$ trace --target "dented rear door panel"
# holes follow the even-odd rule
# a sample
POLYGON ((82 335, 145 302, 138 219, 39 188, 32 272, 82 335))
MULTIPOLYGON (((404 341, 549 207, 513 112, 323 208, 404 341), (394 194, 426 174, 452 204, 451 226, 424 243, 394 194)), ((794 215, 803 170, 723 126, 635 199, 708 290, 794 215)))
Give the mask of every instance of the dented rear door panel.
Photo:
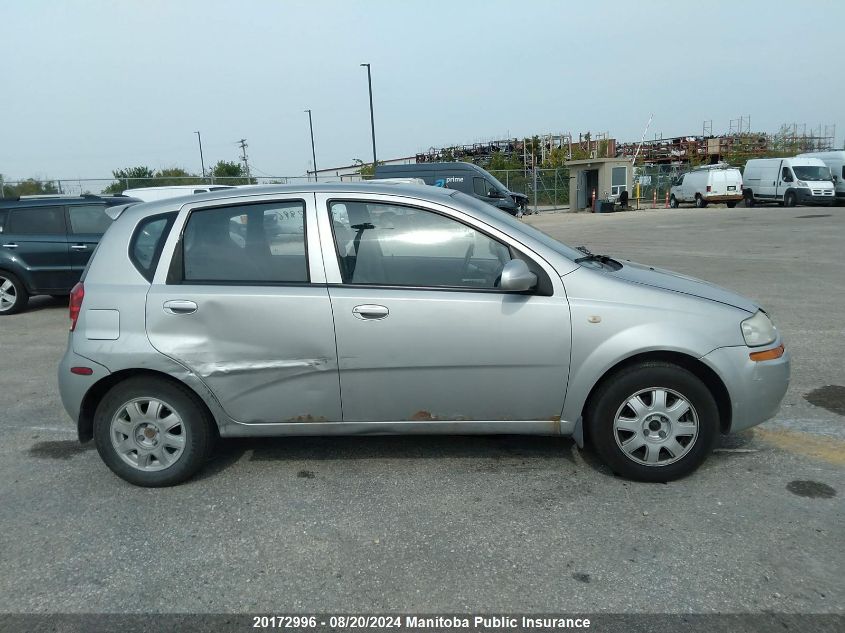
POLYGON ((281 287, 163 286, 153 285, 147 297, 147 328, 150 341, 161 352, 183 364, 204 381, 229 416, 242 423, 341 421, 338 369, 331 307, 326 286, 281 287), (198 306, 193 314, 170 314, 163 309, 164 303, 172 300, 191 301, 198 306))

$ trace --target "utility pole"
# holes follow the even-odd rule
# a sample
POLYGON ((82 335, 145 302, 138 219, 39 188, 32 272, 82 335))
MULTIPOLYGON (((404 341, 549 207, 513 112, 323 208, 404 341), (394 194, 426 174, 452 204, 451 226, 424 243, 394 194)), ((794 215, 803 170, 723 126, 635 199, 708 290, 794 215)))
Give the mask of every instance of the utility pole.
POLYGON ((201 139, 201 135, 200 131, 194 131, 198 138, 199 150, 201 162, 202 178, 205 179, 206 173, 205 171, 203 155, 201 139))
POLYGON ((238 142, 242 151, 242 159, 244 166, 248 182, 247 184, 251 184, 251 179, 248 161, 248 157, 246 153, 246 149, 248 146, 246 139, 242 139, 238 142))
POLYGON ((315 148, 313 130, 312 117, 312 113, 310 109, 303 111, 308 113, 310 134, 311 138, 312 157, 315 183, 316 183, 318 179, 315 152, 315 148))
POLYGON ((371 70, 370 63, 363 63, 359 66, 365 66, 367 69, 369 94, 369 98, 371 121, 372 147, 373 153, 373 170, 374 176, 377 165, 376 148, 376 141, 374 125, 373 98, 372 93, 371 70))

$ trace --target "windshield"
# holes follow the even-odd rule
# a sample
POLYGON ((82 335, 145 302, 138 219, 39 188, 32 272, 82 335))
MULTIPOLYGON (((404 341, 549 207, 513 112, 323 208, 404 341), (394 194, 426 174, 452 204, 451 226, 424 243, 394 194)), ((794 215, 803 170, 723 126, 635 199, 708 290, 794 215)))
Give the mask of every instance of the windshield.
POLYGON ((487 203, 457 191, 453 196, 466 205, 482 209, 488 214, 495 215, 496 219, 520 232, 528 235, 552 250, 573 261, 583 258, 586 254, 558 241, 542 231, 487 203))
POLYGON ((806 181, 831 181, 831 174, 829 168, 825 166, 793 166, 793 170, 797 178, 806 181))

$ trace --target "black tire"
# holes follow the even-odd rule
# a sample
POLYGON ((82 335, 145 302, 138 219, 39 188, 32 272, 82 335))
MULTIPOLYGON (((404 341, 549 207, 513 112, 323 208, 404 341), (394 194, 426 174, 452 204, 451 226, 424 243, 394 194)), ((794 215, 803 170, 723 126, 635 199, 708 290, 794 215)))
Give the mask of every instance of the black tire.
POLYGON ((795 207, 797 203, 797 197, 795 193, 790 191, 785 194, 784 201, 784 207, 795 207))
POLYGON ((703 208, 707 206, 707 203, 700 194, 696 194, 695 200, 695 204, 696 208, 703 208))
MULTIPOLYGON (((691 372, 674 364, 663 362, 647 362, 625 368, 605 380, 592 397, 585 415, 589 436, 598 453, 609 467, 617 474, 630 479, 649 482, 666 482, 686 476, 696 470, 712 451, 719 434, 719 414, 715 399, 705 384, 691 372), (660 388, 676 392, 688 401, 697 417, 697 435, 688 440, 681 457, 675 461, 665 458, 666 464, 647 465, 639 463, 620 447, 624 431, 614 431, 614 424, 617 414, 625 410, 625 403, 636 393, 651 388, 660 388)), ((662 447, 659 439, 651 443, 636 437, 643 445, 648 444, 646 451, 657 449, 658 460, 661 455, 670 457, 671 453, 662 447)), ((634 433, 624 439, 634 439, 638 434, 634 433)))
POLYGON ((747 208, 751 208, 755 206, 755 202, 754 199, 753 194, 750 190, 744 192, 743 196, 744 206, 747 208))
POLYGON ((735 208, 737 203, 735 202, 737 201, 728 201, 730 202, 726 202, 726 206, 731 209, 735 208))
POLYGON ((671 194, 670 199, 670 207, 673 208, 678 208, 678 202, 675 196, 671 194))
POLYGON ((6 290, 2 291, 3 295, 0 298, 0 316, 5 316, 19 313, 25 310, 28 304, 29 298, 29 294, 24 286, 16 276, 6 271, 0 271, 0 290, 6 285, 6 290))
POLYGON ((146 487, 160 487, 176 485, 189 479, 204 465, 211 451, 215 435, 213 429, 214 422, 204 405, 195 394, 185 387, 161 378, 143 376, 128 379, 112 387, 98 405, 94 418, 94 438, 97 450, 104 462, 116 475, 135 485, 146 487), (126 462, 114 445, 112 439, 112 422, 126 405, 135 399, 155 398, 166 404, 166 408, 175 413, 181 419, 180 432, 184 438, 184 448, 172 464, 159 470, 143 470, 126 462))

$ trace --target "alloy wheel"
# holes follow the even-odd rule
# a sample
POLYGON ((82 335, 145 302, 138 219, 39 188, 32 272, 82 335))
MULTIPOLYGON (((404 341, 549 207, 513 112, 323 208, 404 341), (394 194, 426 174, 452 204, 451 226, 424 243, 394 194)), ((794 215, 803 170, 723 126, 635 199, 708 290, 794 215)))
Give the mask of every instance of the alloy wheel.
POLYGON ((0 312, 4 312, 10 310, 15 304, 17 300, 17 291, 11 280, 0 275, 0 312))
POLYGON ((162 470, 171 466, 180 459, 185 449, 187 429, 178 413, 164 401, 154 398, 135 398, 119 407, 110 424, 110 434, 112 445, 122 460, 134 468, 147 472, 162 470))
POLYGON ((635 393, 625 400, 616 413, 613 424, 613 432, 616 443, 629 460, 648 466, 665 466, 681 459, 693 448, 699 432, 699 420, 697 412, 689 400, 676 391, 662 387, 651 387, 635 393))

